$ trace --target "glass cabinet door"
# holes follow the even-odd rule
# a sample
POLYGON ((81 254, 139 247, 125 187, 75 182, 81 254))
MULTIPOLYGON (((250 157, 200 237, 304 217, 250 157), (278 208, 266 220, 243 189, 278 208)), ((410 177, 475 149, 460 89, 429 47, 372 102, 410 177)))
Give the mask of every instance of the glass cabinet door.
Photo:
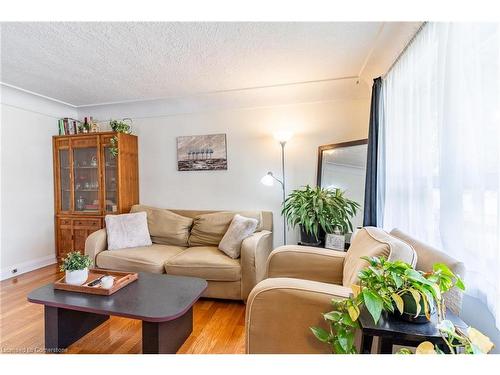
POLYGON ((76 148, 73 148, 73 162, 74 184, 74 211, 79 212, 97 213, 100 209, 99 198, 99 179, 98 158, 97 147, 80 147, 76 148))
POLYGON ((104 146, 104 170, 105 192, 104 190, 105 198, 105 212, 118 212, 117 199, 118 199, 117 192, 117 159, 111 155, 109 146, 104 146))
POLYGON ((69 158, 69 149, 59 149, 58 153, 59 161, 60 187, 59 185, 60 193, 60 211, 70 211, 71 201, 71 197, 70 174, 71 174, 69 158))

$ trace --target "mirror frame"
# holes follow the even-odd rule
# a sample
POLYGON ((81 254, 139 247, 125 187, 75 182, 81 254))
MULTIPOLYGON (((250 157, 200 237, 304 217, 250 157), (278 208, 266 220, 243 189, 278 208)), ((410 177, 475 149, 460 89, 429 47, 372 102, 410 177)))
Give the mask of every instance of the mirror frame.
POLYGON ((322 159, 323 151, 332 150, 332 149, 348 147, 366 144, 368 144, 368 139, 367 138, 359 140, 338 143, 332 144, 322 145, 318 147, 318 154, 317 177, 317 187, 321 187, 322 164, 322 159))

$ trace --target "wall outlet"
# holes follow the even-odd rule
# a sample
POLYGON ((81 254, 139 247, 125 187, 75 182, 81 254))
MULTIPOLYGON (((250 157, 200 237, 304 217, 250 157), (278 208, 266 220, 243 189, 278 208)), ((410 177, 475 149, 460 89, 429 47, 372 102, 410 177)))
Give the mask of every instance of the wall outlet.
POLYGON ((17 268, 15 268, 11 270, 12 275, 13 274, 16 274, 18 272, 17 268))

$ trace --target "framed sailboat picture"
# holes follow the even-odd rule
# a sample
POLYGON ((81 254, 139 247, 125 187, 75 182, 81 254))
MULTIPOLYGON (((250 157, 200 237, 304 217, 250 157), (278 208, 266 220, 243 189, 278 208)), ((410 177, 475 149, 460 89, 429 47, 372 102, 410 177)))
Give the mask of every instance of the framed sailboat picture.
POLYGON ((227 157, 226 134, 210 134, 208 135, 182 136, 177 137, 177 151, 178 171, 218 170, 227 170, 227 157))

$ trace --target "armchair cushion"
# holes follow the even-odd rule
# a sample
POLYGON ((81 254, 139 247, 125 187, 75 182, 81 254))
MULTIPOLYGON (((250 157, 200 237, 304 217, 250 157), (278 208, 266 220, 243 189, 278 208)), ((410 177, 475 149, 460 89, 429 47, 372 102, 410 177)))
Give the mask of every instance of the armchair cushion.
POLYGON ((415 266, 417 259, 417 255, 412 246, 401 240, 392 236, 380 228, 372 227, 364 227, 357 232, 346 255, 344 264, 343 277, 343 285, 349 287, 358 282, 358 272, 369 265, 366 260, 361 259, 362 256, 377 257, 383 256, 392 261, 399 260, 403 261, 415 266))
POLYGON ((277 247, 270 255, 267 264, 267 275, 269 278, 278 277, 283 277, 309 280, 337 284, 342 284, 344 261, 346 253, 338 251, 314 247, 291 245, 277 247))

